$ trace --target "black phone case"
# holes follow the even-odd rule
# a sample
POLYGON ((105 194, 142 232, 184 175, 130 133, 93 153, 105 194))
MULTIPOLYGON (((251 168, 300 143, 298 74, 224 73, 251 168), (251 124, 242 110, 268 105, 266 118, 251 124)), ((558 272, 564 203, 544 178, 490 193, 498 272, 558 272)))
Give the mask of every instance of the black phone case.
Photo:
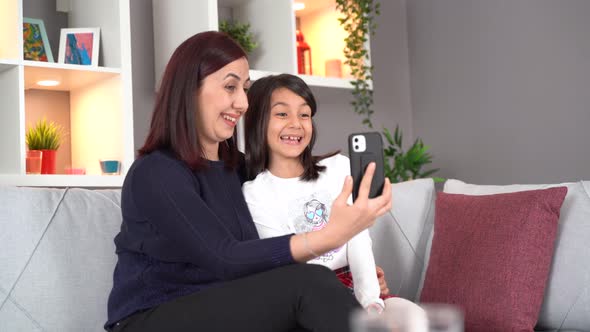
POLYGON ((356 200, 360 184, 366 168, 370 162, 375 162, 376 166, 375 173, 372 180, 369 196, 371 198, 379 196, 382 191, 384 183, 384 169, 383 146, 381 134, 377 132, 368 132, 364 133, 357 133, 349 135, 348 140, 348 149, 349 153, 351 174, 353 178, 353 200, 356 200), (363 135, 366 140, 366 150, 362 152, 354 152, 352 138, 357 135, 363 135))

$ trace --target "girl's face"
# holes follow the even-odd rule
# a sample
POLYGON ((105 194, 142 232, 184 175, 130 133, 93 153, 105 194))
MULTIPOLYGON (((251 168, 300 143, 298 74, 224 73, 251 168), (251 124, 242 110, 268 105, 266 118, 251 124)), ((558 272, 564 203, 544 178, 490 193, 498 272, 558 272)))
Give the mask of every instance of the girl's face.
POLYGON ((246 91, 250 84, 248 63, 245 58, 241 58, 230 63, 208 76, 203 80, 202 85, 197 92, 197 125, 196 123, 198 135, 207 159, 214 160, 218 160, 218 147, 219 143, 232 137, 236 125, 239 119, 247 110, 248 104, 246 91))
POLYGON ((271 98, 269 119, 267 131, 267 140, 270 151, 269 150, 270 164, 289 160, 299 160, 299 157, 310 143, 312 135, 312 126, 311 109, 304 99, 287 88, 279 88, 272 93, 271 98))

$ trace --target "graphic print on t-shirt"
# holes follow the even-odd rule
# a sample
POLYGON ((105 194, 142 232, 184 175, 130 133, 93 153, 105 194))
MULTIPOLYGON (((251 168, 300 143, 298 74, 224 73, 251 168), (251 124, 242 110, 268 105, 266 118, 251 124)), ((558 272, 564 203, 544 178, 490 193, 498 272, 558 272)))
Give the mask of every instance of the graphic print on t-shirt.
POLYGON ((316 199, 312 199, 312 200, 304 204, 304 215, 306 220, 309 225, 310 223, 312 227, 312 231, 320 230, 320 229, 324 228, 327 223, 327 210, 325 205, 316 199))
MULTIPOLYGON (((294 205, 295 207, 299 207, 299 211, 291 209, 290 215, 294 217, 292 220, 296 233, 300 233, 320 230, 326 226, 329 216, 329 212, 327 206, 321 201, 330 201, 328 193, 317 193, 311 197, 301 198, 294 205), (328 198, 327 200, 322 198, 328 198)), ((334 259, 334 254, 340 250, 340 248, 328 252, 314 259, 315 260, 320 260, 324 262, 330 261, 334 259)))

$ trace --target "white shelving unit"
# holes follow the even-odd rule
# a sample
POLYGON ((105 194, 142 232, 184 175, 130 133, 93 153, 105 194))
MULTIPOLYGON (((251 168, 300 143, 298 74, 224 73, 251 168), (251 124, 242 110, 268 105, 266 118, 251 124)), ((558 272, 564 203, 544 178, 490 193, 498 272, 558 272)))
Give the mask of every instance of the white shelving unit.
MULTIPOLYGON (((35 186, 50 186, 117 187, 122 185, 124 175, 134 159, 132 89, 131 75, 130 0, 78 0, 56 1, 61 13, 56 10, 32 14, 27 12, 27 0, 2 0, 0 4, 0 152, 2 156, 0 163, 0 185, 35 186), (67 11, 67 24, 54 29, 70 28, 97 27, 101 28, 99 66, 95 67, 23 60, 23 41, 22 28, 23 16, 49 21, 67 11), (25 135, 28 125, 43 117, 68 128, 64 142, 58 151, 58 167, 56 175, 27 175, 25 171, 25 158, 26 154, 25 135), (101 176, 99 160, 104 158, 121 160, 122 164, 121 176, 101 176), (86 168, 86 175, 64 175, 64 167, 59 167, 60 155, 69 162, 66 166, 86 168), (61 83, 54 87, 43 87, 36 84, 40 79, 56 79, 61 83), (67 101, 56 104, 54 94, 67 101)), ((57 60, 57 54, 52 55, 57 60)))
POLYGON ((165 66, 175 48, 184 40, 196 33, 209 30, 218 30, 219 20, 233 20, 244 23, 249 23, 259 45, 249 56, 252 80, 271 74, 286 73, 296 74, 302 78, 311 86, 352 89, 348 66, 342 66, 343 77, 326 77, 324 69, 326 60, 339 59, 343 64, 345 60, 343 53, 345 33, 338 20, 340 14, 336 9, 335 0, 203 0, 199 1, 187 0, 153 0, 156 87, 158 85, 165 66), (298 25, 311 49, 313 75, 298 75, 297 67, 296 30, 298 25), (295 2, 304 4, 306 8, 300 11, 294 11, 295 2))

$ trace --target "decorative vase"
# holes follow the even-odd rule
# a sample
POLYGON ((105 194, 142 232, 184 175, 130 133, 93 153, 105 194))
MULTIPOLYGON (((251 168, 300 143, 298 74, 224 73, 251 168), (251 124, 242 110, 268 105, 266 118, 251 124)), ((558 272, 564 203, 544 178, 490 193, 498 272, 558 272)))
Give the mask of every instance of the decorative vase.
POLYGON ((55 174, 56 172, 56 154, 57 150, 42 150, 42 161, 41 174, 55 174))
POLYGON ((298 72, 299 74, 312 75, 311 49, 308 43, 304 41, 304 37, 300 30, 296 30, 296 42, 297 54, 298 72))
POLYGON ((120 169, 121 165, 120 161, 113 159, 101 159, 99 161, 101 169, 103 175, 116 175, 120 174, 120 169))

